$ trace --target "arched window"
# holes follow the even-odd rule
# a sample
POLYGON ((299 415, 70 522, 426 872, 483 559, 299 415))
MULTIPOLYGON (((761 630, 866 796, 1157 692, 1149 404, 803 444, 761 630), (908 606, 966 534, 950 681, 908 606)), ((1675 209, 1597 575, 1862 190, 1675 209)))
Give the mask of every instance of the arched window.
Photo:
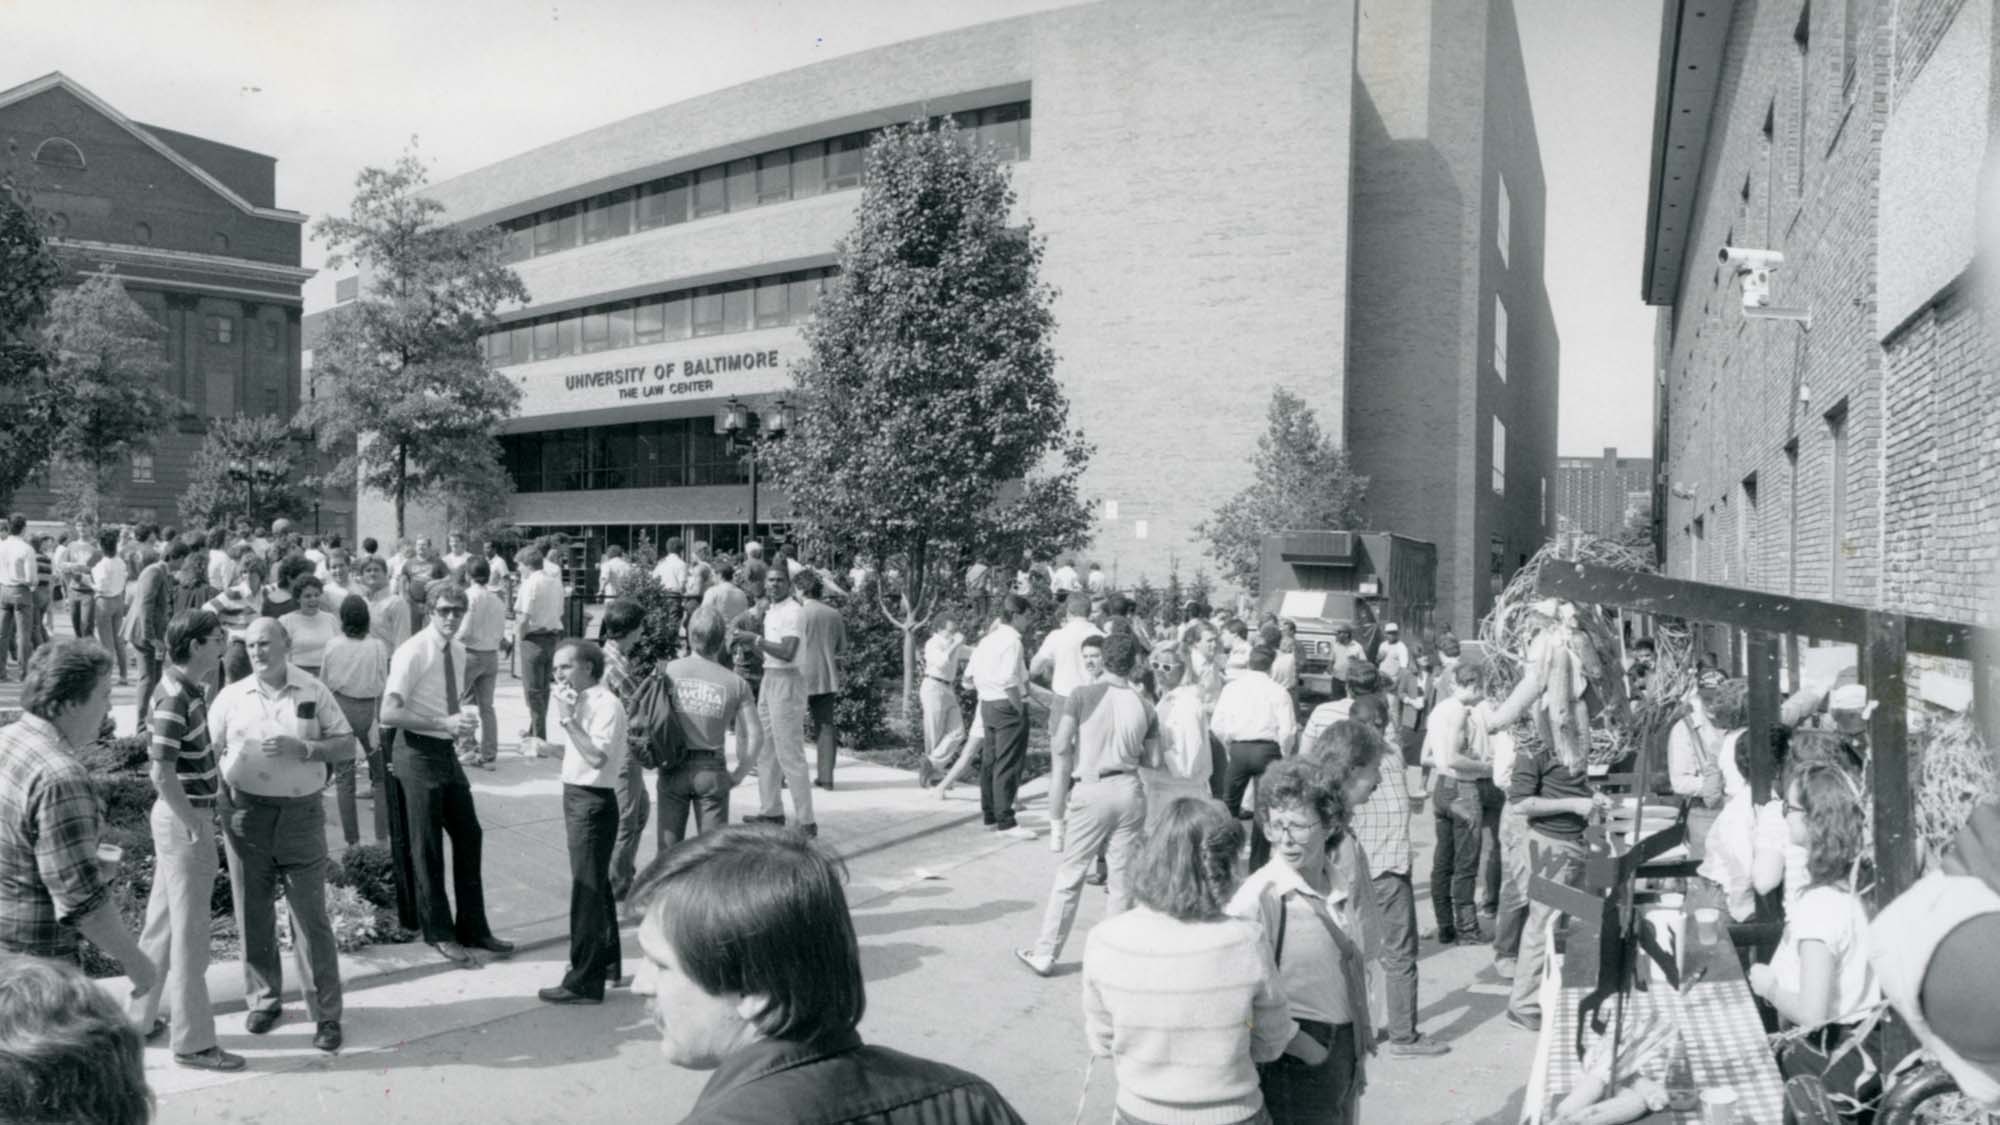
POLYGON ((214 232, 211 238, 211 245, 213 250, 220 253, 227 253, 230 247, 229 237, 223 232, 214 232))
POLYGON ((141 221, 134 224, 133 237, 135 243, 139 245, 151 245, 153 236, 152 229, 148 223, 141 221))
POLYGON ((49 165, 82 169, 86 167, 85 159, 79 147, 66 138, 48 138, 36 147, 33 157, 35 162, 49 165))

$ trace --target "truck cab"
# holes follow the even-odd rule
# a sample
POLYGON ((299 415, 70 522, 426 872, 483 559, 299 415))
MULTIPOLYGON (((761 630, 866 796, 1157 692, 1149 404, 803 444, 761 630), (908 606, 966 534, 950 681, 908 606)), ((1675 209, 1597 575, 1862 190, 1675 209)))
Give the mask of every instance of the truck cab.
POLYGON ((1435 604, 1436 547, 1431 543, 1387 532, 1292 530, 1265 535, 1261 555, 1260 609, 1294 623, 1301 698, 1306 700, 1331 697, 1343 669, 1331 666, 1336 630, 1344 625, 1352 629, 1354 639, 1373 659, 1380 643, 1382 626, 1394 622, 1413 645, 1429 635, 1435 604))

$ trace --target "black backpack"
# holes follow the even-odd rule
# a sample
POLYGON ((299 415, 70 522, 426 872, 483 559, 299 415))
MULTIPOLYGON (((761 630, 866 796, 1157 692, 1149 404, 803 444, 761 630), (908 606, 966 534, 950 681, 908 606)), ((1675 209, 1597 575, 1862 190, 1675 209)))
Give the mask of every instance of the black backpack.
POLYGON ((643 768, 670 770, 681 764, 687 756, 686 747, 674 711, 672 682, 662 665, 649 673, 634 692, 628 711, 628 752, 635 756, 643 768))

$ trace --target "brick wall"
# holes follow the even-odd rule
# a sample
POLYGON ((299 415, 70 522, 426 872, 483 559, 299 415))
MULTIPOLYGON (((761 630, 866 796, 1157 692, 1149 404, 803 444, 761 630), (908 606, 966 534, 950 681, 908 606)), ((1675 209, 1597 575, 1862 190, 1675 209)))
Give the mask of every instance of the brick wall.
MULTIPOLYGON (((1799 2, 1737 7, 1727 46, 1692 244, 1668 328, 1663 445, 1668 478, 1696 496, 1670 499, 1663 524, 1671 573, 1968 620, 1980 614, 1997 548, 1990 541, 1994 488, 2000 484, 2000 418, 1980 314, 1956 268, 1930 269, 1938 255, 1887 229, 1910 220, 1927 180, 1964 171, 1920 151, 1899 167, 1885 167, 1885 135, 1985 130, 1987 66, 1964 59, 1969 43, 1984 43, 1988 0, 1887 0, 1813 5, 1804 68, 1798 44, 1799 2), (1787 257, 1773 284, 1773 305, 1809 307, 1812 327, 1744 318, 1737 284, 1715 265, 1711 249, 1726 242, 1781 250, 1787 257), (1845 410, 1845 472, 1836 474, 1837 442, 1830 415, 1845 410), (1853 82, 1845 82, 1844 44, 1852 40, 1853 82), (1845 518, 1835 531, 1836 494, 1844 487, 1845 518), (1742 486, 1754 473, 1754 504, 1742 486)), ((1946 249, 1960 263, 1970 257, 1969 233, 1958 233, 1946 249)))

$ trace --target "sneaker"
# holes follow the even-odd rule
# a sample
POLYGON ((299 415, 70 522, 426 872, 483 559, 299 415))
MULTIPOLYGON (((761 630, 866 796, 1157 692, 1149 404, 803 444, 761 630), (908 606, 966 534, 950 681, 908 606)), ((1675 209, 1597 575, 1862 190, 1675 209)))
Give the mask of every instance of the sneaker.
POLYGON ((1495 973, 1501 980, 1512 981, 1516 974, 1517 964, 1514 958, 1497 958, 1492 965, 1495 973))
POLYGON ((1451 1047, 1435 1039, 1419 1034, 1407 1041, 1390 1040, 1388 1049, 1391 1055, 1398 1057, 1432 1057, 1450 1053, 1451 1047))
POLYGON ((1017 825, 999 830, 999 834, 1017 840, 1033 840, 1039 837, 1035 830, 1022 826, 1017 825))
POLYGON ((1053 970, 1053 959, 1045 960, 1038 957, 1029 950, 1025 949, 1015 949, 1014 954, 1019 961, 1038 976, 1046 978, 1050 976, 1053 970))
POLYGON ((1524 1013, 1510 1007, 1505 1014, 1507 1022, 1522 1030, 1538 1034, 1542 1027, 1542 1017, 1537 1013, 1524 1013))

